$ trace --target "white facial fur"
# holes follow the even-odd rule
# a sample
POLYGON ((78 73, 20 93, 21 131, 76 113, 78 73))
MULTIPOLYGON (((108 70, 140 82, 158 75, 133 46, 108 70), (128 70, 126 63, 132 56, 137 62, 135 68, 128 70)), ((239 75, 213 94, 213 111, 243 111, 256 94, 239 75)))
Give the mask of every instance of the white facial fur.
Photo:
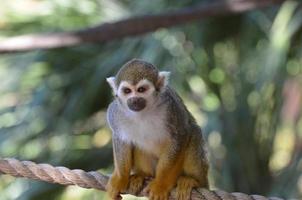
MULTIPOLYGON (((160 81, 164 82, 162 83, 162 87, 160 88, 164 89, 168 84, 169 79, 170 75, 170 72, 166 71, 163 71, 159 72, 159 81, 160 81)), ((118 89, 115 83, 115 77, 111 76, 113 77, 109 77, 105 80, 108 82, 112 89, 115 96, 117 93, 117 89, 118 89)), ((138 86, 141 81, 147 81, 153 85, 150 81, 146 80, 142 80, 137 84, 138 86)), ((124 80, 123 82, 125 82, 124 80)), ((130 83, 129 85, 131 85, 130 83)))
POLYGON ((127 101, 129 98, 136 97, 143 97, 147 102, 146 110, 147 108, 148 110, 148 106, 152 105, 154 100, 153 94, 155 90, 155 88, 153 84, 149 81, 145 79, 144 79, 140 81, 135 85, 133 85, 126 81, 122 81, 120 84, 120 85, 117 90, 117 95, 121 100, 124 106, 127 107, 127 101), (127 94, 124 91, 125 88, 127 88, 131 90, 131 92, 127 94), (138 89, 141 88, 142 87, 146 90, 143 92, 139 92, 138 89))

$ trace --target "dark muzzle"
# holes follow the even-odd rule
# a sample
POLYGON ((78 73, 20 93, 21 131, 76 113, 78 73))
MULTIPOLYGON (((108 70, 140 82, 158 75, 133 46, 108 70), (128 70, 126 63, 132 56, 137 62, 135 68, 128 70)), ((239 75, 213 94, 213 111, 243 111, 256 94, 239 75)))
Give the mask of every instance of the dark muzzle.
POLYGON ((133 97, 127 100, 127 104, 130 110, 131 109, 133 111, 139 111, 143 110, 146 106, 146 100, 144 98, 140 97, 133 97))

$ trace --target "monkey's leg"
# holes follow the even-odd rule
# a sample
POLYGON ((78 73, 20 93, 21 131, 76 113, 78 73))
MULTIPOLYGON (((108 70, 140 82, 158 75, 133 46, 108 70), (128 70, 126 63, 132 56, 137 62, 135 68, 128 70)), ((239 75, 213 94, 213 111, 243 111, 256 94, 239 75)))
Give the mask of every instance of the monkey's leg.
POLYGON ((194 155, 190 156, 189 156, 185 159, 184 166, 184 175, 190 177, 196 181, 197 181, 198 184, 197 187, 209 188, 208 179, 208 163, 198 156, 194 155))
POLYGON ((188 147, 185 152, 186 157, 185 157, 183 165, 183 175, 178 178, 177 182, 176 193, 177 199, 182 200, 186 200, 190 199, 191 192, 194 187, 201 187, 208 188, 208 179, 207 175, 208 171, 208 162, 204 151, 203 142, 201 134, 197 134, 192 136, 192 138, 189 143, 188 147))
POLYGON ((197 181, 198 183, 198 187, 208 188, 209 187, 208 182, 208 170, 209 166, 208 164, 208 160, 205 154, 204 146, 203 141, 201 134, 197 134, 192 137, 185 154, 186 156, 184 161, 183 170, 185 176, 191 177, 197 181))
POLYGON ((132 147, 131 145, 124 142, 118 138, 113 136, 113 141, 114 163, 114 171, 107 184, 106 189, 110 198, 115 199, 121 199, 120 193, 126 190, 128 186, 131 168, 132 166, 132 147))
POLYGON ((151 155, 139 149, 134 147, 133 152, 133 169, 134 167, 133 174, 130 178, 129 185, 128 189, 130 193, 136 194, 143 189, 144 183, 145 178, 154 176, 154 170, 155 160, 154 156, 151 155))
POLYGON ((179 151, 175 152, 175 149, 169 148, 172 146, 170 145, 166 145, 166 149, 163 150, 162 153, 159 158, 156 168, 156 173, 155 177, 149 184, 146 190, 149 192, 149 199, 152 200, 166 200, 168 199, 170 190, 175 186, 177 178, 179 177, 183 168, 184 152, 179 151))
POLYGON ((191 177, 182 175, 184 176, 180 176, 177 181, 176 194, 176 199, 181 200, 189 200, 191 195, 191 192, 193 188, 198 186, 199 184, 196 180, 191 177))

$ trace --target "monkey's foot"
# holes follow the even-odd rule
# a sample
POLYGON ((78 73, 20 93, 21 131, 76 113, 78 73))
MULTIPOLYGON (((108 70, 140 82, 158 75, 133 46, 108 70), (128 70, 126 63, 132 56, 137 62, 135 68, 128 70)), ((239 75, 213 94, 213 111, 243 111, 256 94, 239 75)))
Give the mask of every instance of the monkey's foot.
POLYGON ((166 188, 154 181, 151 181, 148 186, 144 189, 144 192, 148 193, 149 200, 168 200, 169 194, 169 190, 166 189, 166 188))
POLYGON ((145 177, 141 175, 137 174, 133 174, 135 175, 131 175, 128 188, 129 193, 133 194, 137 194, 140 190, 141 191, 144 185, 144 179, 145 177))
POLYGON ((178 178, 176 190, 176 199, 181 200, 189 200, 191 195, 191 192, 193 188, 198 186, 198 182, 192 178, 190 177, 182 176, 178 178))

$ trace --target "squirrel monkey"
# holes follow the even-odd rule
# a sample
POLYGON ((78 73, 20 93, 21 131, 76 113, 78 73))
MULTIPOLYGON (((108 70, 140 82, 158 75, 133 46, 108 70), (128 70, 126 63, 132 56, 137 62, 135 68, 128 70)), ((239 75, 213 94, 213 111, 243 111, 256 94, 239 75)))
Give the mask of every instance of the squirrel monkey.
POLYGON ((110 104, 107 113, 107 120, 113 133, 114 171, 107 185, 107 190, 111 199, 121 199, 120 193, 127 189, 134 193, 139 192, 143 187, 145 177, 154 177, 144 190, 149 194, 149 200, 167 200, 171 189, 176 186, 176 195, 177 199, 184 200, 190 199, 190 194, 193 187, 203 187, 208 188, 208 161, 205 149, 205 142, 202 136, 202 132, 176 92, 168 86, 169 72, 159 72, 157 68, 151 64, 139 59, 133 59, 125 64, 119 71, 116 76, 107 78, 115 96, 115 100, 110 104))

